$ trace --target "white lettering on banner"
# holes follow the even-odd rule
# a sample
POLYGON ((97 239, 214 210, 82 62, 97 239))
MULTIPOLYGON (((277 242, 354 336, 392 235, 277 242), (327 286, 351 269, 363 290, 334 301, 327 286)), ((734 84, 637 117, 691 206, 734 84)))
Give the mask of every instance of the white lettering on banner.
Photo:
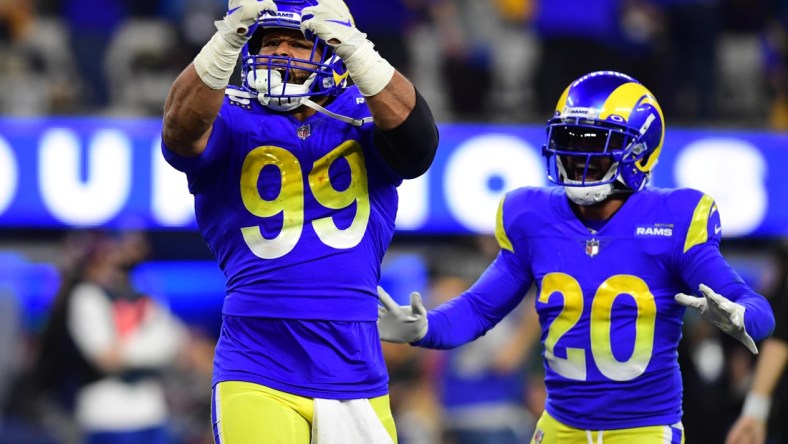
POLYGON ((154 220, 162 226, 175 227, 186 226, 194 220, 194 200, 188 189, 187 180, 185 174, 175 169, 168 164, 161 153, 161 138, 156 138, 152 144, 151 155, 151 213, 154 220))
POLYGON ((19 168, 12 148, 4 138, 0 137, 0 216, 5 211, 13 200, 17 192, 18 182, 18 172, 19 168))
POLYGON ((731 138, 704 138, 686 145, 677 158, 674 167, 674 180, 678 186, 694 188, 710 195, 718 205, 725 236, 740 236, 749 234, 758 228, 763 221, 766 214, 768 202, 768 191, 766 187, 767 164, 762 154, 756 146, 749 142, 731 138))
POLYGON ((484 233, 493 233, 495 225, 495 216, 499 202, 505 192, 524 186, 542 186, 545 182, 545 170, 543 161, 535 148, 519 137, 503 134, 484 134, 470 138, 456 147, 447 163, 444 174, 444 195, 448 208, 457 221, 469 230, 484 233), (500 180, 499 186, 490 187, 493 180, 500 180))
POLYGON ((87 159, 81 159, 80 140, 73 130, 54 128, 44 132, 39 146, 39 185, 43 202, 52 215, 65 224, 80 226, 89 226, 102 224, 115 217, 127 202, 131 187, 131 170, 132 148, 128 137, 119 130, 106 129, 97 131, 89 140, 87 159), (82 162, 87 162, 87 176, 85 181, 80 174, 82 162))
POLYGON ((423 227, 427 222, 429 215, 429 171, 418 178, 404 181, 398 188, 399 206, 396 221, 396 228, 402 230, 417 230, 423 227))
MULTIPOLYGON (((54 225, 79 226, 101 226, 113 221, 129 219, 147 223, 149 227, 194 227, 194 200, 188 191, 185 175, 170 167, 160 154, 159 135, 135 129, 121 130, 111 126, 94 127, 86 134, 83 126, 45 125, 33 134, 19 135, 15 131, 0 132, 0 227, 26 227, 54 220, 54 225), (37 158, 38 165, 19 165, 27 158, 37 158), (38 156, 23 155, 35 149, 38 156), (26 179, 32 186, 20 185, 26 179)), ((459 232, 491 233, 494 228, 496 207, 504 193, 520 186, 542 186, 546 184, 544 162, 539 153, 540 136, 523 135, 490 126, 475 128, 473 132, 452 133, 453 127, 445 128, 452 136, 445 138, 441 156, 424 176, 403 182, 398 191, 400 196, 397 229, 402 231, 459 232)), ((680 137, 672 148, 677 154, 666 159, 668 165, 658 168, 654 179, 657 186, 696 188, 711 195, 720 207, 723 234, 728 237, 777 232, 785 225, 778 218, 785 216, 782 208, 770 207, 769 184, 775 180, 772 202, 783 202, 777 183, 781 178, 769 177, 767 154, 781 160, 780 153, 772 148, 784 139, 768 138, 760 148, 745 135, 738 139, 735 134, 709 138, 697 131, 680 137)), ((671 236, 673 232, 658 224, 652 227, 644 225, 638 236, 671 236)))

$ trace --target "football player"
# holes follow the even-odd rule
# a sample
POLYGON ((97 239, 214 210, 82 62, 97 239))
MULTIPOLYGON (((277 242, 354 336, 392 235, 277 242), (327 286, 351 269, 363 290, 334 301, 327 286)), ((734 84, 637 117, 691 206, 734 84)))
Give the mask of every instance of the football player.
POLYGON ((752 290, 728 264, 719 251, 721 226, 718 208, 711 196, 692 189, 660 189, 646 186, 664 143, 665 119, 656 98, 637 80, 617 72, 594 72, 578 78, 565 89, 547 126, 547 139, 543 149, 549 179, 560 187, 518 189, 507 193, 500 203, 495 233, 502 251, 471 289, 426 314, 419 295, 411 294, 411 306, 400 307, 380 288, 379 330, 384 340, 440 349, 452 348, 478 338, 510 313, 533 283, 537 289, 536 307, 541 325, 547 400, 531 442, 544 444, 601 443, 682 443, 682 380, 676 356, 686 307, 698 309, 703 316, 756 353, 755 342, 769 336, 775 321, 767 300, 752 290))
POLYGON ((172 85, 164 110, 162 153, 170 165, 186 174, 200 232, 227 278, 223 323, 215 354, 213 384, 213 424, 216 443, 381 443, 398 441, 388 401, 388 379, 376 326, 377 286, 382 258, 392 237, 398 202, 396 188, 403 180, 423 175, 433 160, 439 136, 430 109, 408 80, 379 55, 356 25, 343 0, 231 0, 225 18, 215 23, 218 31, 172 85), (240 56, 242 67, 242 88, 226 86, 240 56))

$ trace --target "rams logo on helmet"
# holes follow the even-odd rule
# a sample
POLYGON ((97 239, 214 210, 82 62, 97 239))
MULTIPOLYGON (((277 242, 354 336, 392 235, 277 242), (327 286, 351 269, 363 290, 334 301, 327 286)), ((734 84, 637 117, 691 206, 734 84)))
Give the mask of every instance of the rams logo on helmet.
MULTIPOLYGON (((601 71, 585 75, 572 82, 565 90, 558 101, 553 118, 547 122, 547 140, 542 152, 546 160, 549 180, 566 188, 592 188, 594 192, 585 199, 579 199, 578 203, 587 204, 601 201, 614 192, 638 191, 645 186, 658 159, 664 139, 664 116, 656 99, 648 89, 632 77, 612 71, 601 71)), ((576 196, 581 190, 573 190, 576 196)))

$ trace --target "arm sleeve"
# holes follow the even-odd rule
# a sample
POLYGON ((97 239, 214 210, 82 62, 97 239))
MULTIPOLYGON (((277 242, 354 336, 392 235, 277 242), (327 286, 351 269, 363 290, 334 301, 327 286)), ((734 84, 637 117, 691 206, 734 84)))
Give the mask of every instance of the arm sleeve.
POLYGON ((698 285, 703 283, 722 296, 745 307, 744 318, 746 331, 756 342, 764 339, 771 334, 775 326, 774 314, 768 301, 750 287, 726 261, 717 247, 716 243, 706 243, 693 248, 685 254, 680 269, 681 276, 686 285, 693 291, 697 293, 698 285))
POLYGON ((439 137, 438 131, 430 109, 423 97, 416 90, 416 105, 404 122, 394 129, 385 131, 375 126, 374 135, 374 144, 387 165, 394 171, 408 180, 419 176, 426 172, 433 160, 437 149, 439 137))
POLYGON ((504 249, 468 291, 432 310, 428 314, 428 330, 426 336, 413 345, 429 348, 444 349, 453 348, 474 340, 484 334, 499 322, 519 304, 532 284, 532 279, 521 271, 526 269, 521 266, 516 255, 504 249))

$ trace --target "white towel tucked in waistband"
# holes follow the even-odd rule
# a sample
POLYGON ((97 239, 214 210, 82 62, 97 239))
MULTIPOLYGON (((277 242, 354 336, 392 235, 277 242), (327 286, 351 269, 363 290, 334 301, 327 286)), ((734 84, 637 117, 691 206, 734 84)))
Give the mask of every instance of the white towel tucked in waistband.
POLYGON ((314 398, 314 414, 312 426, 312 444, 394 444, 371 405, 367 399, 343 400, 333 400, 314 398))

